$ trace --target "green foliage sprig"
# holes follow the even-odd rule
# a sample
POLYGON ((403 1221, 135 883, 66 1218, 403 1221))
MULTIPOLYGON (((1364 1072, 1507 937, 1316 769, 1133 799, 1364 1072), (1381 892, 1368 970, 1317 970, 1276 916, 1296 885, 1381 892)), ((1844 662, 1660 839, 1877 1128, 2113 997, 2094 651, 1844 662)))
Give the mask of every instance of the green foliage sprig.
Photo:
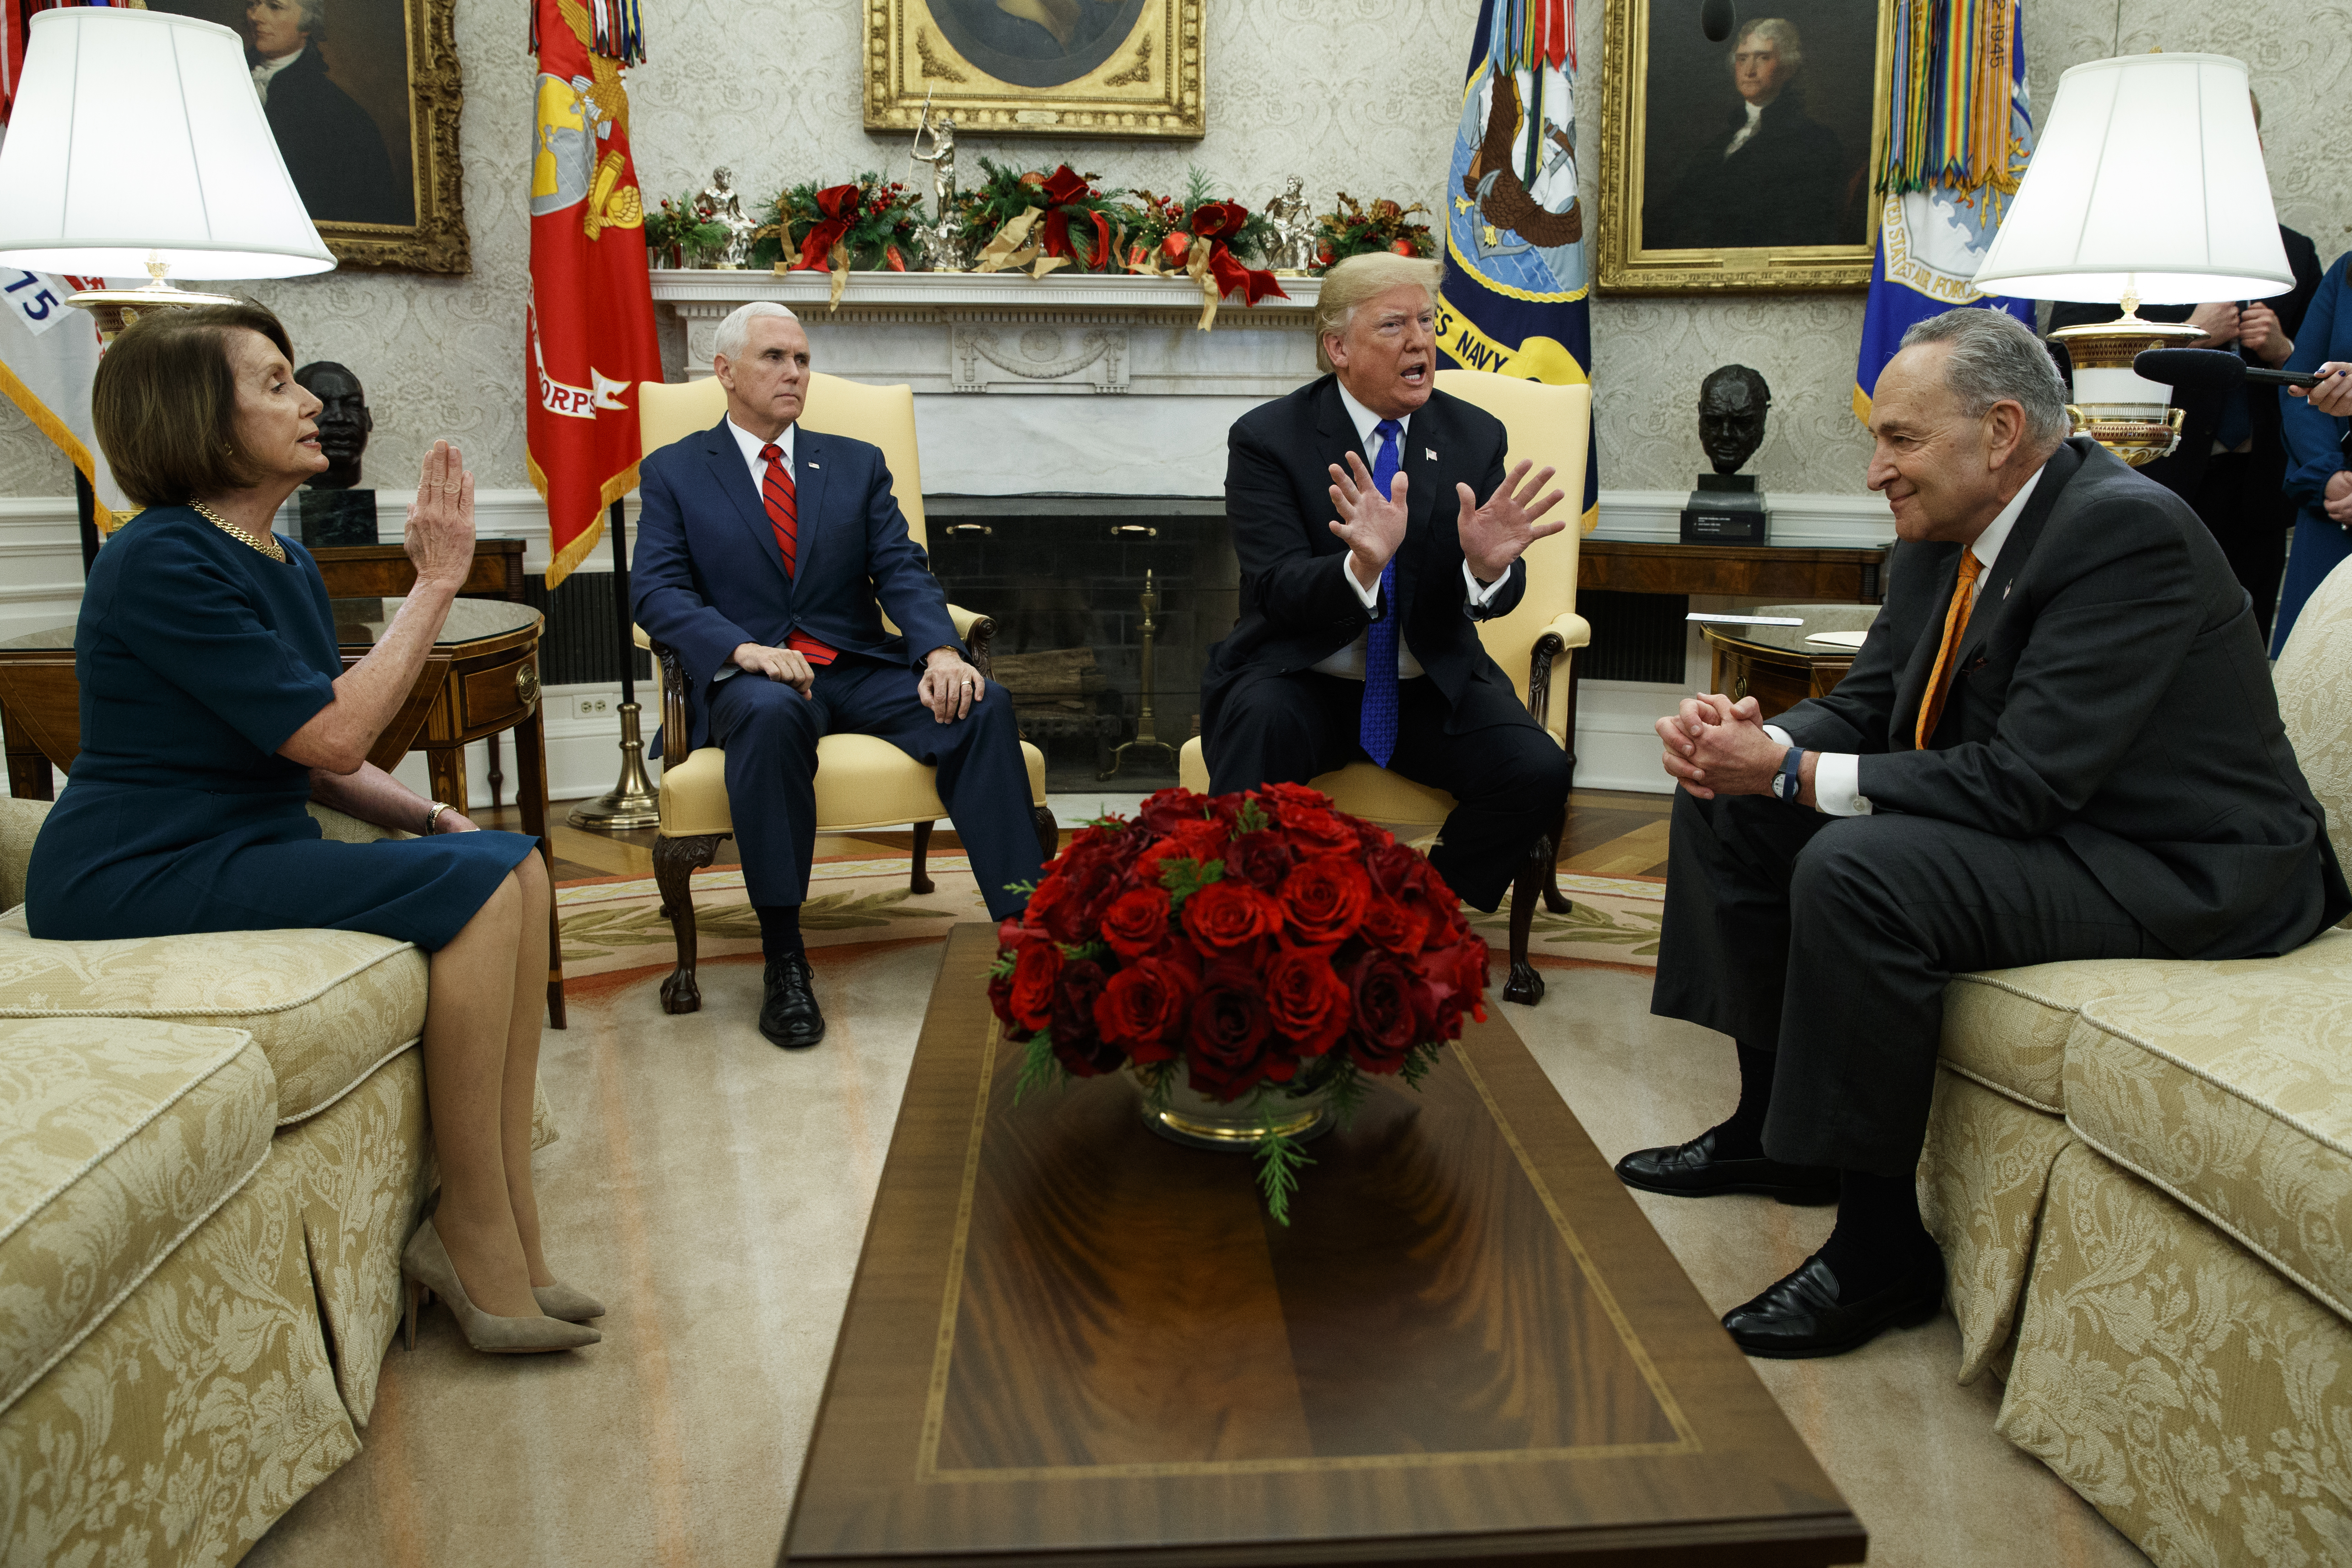
POLYGON ((918 269, 922 258, 919 234, 923 223, 920 198, 901 182, 884 182, 878 174, 868 170, 845 184, 821 187, 811 180, 781 192, 767 204, 764 224, 756 231, 749 259, 753 266, 769 267, 779 261, 799 262, 810 234, 820 226, 847 219, 835 237, 845 247, 851 270, 918 269))
POLYGON ((1424 258, 1435 256, 1435 242, 1428 225, 1410 222, 1412 215, 1427 212, 1420 203, 1405 207, 1390 199, 1375 199, 1367 208, 1345 192, 1339 192, 1335 211, 1318 216, 1318 250, 1314 272, 1319 273, 1353 255, 1370 253, 1395 253, 1424 258))

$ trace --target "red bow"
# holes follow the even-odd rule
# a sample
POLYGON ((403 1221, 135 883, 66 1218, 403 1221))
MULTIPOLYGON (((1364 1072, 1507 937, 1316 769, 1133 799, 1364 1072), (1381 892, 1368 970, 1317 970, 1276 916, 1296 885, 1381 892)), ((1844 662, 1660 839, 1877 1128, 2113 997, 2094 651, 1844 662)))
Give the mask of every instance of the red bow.
POLYGON ((819 210, 825 215, 825 220, 812 226, 802 246, 796 268, 824 271, 832 247, 841 240, 856 216, 860 187, 854 184, 845 184, 820 190, 815 198, 819 210))

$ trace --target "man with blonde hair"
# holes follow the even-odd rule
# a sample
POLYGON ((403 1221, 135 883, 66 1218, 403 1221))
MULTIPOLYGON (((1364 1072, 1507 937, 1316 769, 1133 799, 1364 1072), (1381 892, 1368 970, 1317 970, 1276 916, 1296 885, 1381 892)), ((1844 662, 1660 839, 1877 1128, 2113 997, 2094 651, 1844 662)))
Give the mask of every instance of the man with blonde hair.
POLYGON ((1384 254, 1348 258, 1327 274, 1316 310, 1319 361, 1331 373, 1243 416, 1230 432, 1226 513, 1241 570, 1241 615, 1232 634, 1212 649, 1202 681, 1202 742, 1216 794, 1312 778, 1363 758, 1452 795, 1458 803, 1429 858, 1453 889, 1473 907, 1493 910, 1534 841, 1557 823, 1570 778, 1567 755, 1536 723, 1477 638, 1477 623, 1515 608, 1525 590, 1527 546, 1567 525, 1540 520, 1564 498, 1524 461, 1505 476, 1506 430, 1490 414, 1434 389, 1436 263, 1384 254))

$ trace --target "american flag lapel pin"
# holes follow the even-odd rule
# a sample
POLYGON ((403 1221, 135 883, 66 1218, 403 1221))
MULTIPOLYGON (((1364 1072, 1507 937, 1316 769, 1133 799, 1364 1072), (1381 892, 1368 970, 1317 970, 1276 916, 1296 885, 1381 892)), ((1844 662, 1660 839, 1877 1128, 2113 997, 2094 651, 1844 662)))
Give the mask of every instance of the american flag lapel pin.
POLYGON ((1438 455, 1434 447, 1424 447, 1426 460, 1433 462, 1437 460, 1438 455))
POLYGON ((2011 590, 2013 586, 2013 578, 2004 584, 2001 595, 2004 601, 2009 596, 2011 590))

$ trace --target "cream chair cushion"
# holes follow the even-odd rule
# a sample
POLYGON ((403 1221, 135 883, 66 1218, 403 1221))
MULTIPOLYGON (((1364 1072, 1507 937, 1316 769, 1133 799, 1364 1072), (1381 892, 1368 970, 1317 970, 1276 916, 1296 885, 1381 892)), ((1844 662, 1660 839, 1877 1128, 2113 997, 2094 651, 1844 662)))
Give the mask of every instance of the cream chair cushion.
POLYGON ((2352 561, 2336 567, 2308 599, 2273 670, 2282 719, 2308 784, 2326 812, 2330 837, 2340 864, 2352 876, 2352 561))
MULTIPOLYGON (((1456 804, 1448 793, 1418 784, 1367 762, 1358 762, 1310 780, 1309 786, 1328 795, 1346 813, 1384 824, 1433 825, 1442 824, 1456 804)), ((1180 752, 1180 784, 1197 794, 1209 793, 1210 778, 1200 738, 1189 739, 1180 752)))
POLYGON ((2339 1315, 2352 1320, 2352 1075, 2347 1072, 2347 1043, 2352 1041, 2352 933, 2328 932, 2294 956, 2302 962, 2254 965, 2097 1000, 2085 1005, 2066 1049, 2067 1120, 2077 1135, 2116 1163, 2133 1170, 2245 1245, 2339 1315))
POLYGON ((156 1021, 81 1018, 0 1024, 0 1409, 5 1409, 105 1320, 114 1308, 257 1170, 270 1147, 278 1106, 269 1065, 245 1031, 156 1021))
POLYGON ((2283 956, 2221 961, 2156 960, 2070 961, 1956 975, 1947 987, 1940 1058, 1945 1066, 2021 1104, 2053 1114, 2067 1110, 2064 1062, 2082 1010, 2103 998, 2168 987, 2193 987, 2201 983, 2273 976, 2282 984, 2300 984, 2332 973, 2344 962, 2344 940, 2325 932, 2321 939, 2283 956))
MULTIPOLYGON (((815 785, 817 819, 823 832, 841 832, 884 828, 937 820, 950 816, 937 793, 935 769, 919 764, 886 740, 847 732, 820 739, 815 785)), ((683 762, 664 771, 660 787, 660 836, 670 838, 734 832, 725 783, 723 748, 707 747, 693 751, 683 762)), ((1045 763, 1041 750, 1024 742, 1022 746, 1033 806, 1045 803, 1045 763)))

